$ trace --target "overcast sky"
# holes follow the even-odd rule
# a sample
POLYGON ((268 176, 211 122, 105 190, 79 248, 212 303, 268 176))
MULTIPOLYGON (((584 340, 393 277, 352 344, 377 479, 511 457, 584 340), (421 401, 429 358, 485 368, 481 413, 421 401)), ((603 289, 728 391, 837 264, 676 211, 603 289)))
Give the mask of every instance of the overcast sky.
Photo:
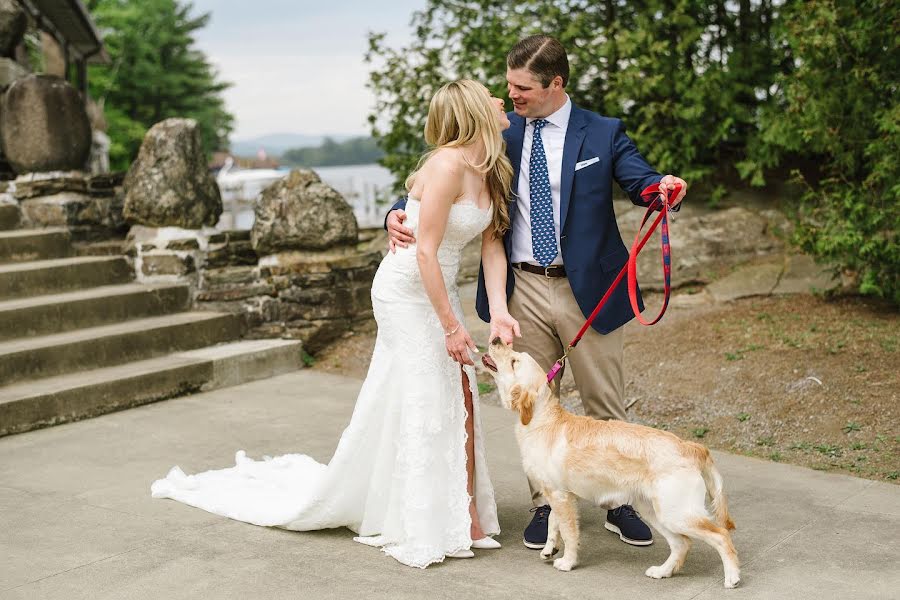
POLYGON ((192 0, 195 13, 212 13, 208 26, 196 33, 197 44, 219 71, 221 78, 234 84, 225 94, 227 108, 237 117, 233 139, 245 139, 271 133, 330 134, 368 134, 366 118, 374 100, 367 88, 368 70, 362 59, 367 47, 366 36, 368 30, 387 32, 389 43, 395 47, 406 45, 413 35, 408 23, 413 12, 424 7, 427 0, 192 0))

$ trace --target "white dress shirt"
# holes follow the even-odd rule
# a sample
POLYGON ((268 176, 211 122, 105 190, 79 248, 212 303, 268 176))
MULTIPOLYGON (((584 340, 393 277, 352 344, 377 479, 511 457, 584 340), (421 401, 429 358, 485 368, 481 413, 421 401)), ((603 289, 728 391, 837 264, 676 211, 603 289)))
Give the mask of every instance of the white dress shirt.
MULTIPOLYGON (((551 194, 556 242, 559 252, 551 264, 563 265, 560 241, 561 174, 564 143, 572 106, 571 100, 566 95, 566 102, 560 109, 545 118, 548 122, 543 128, 541 132, 547 163, 551 194)), ((517 188, 517 196, 514 206, 516 224, 512 232, 512 246, 510 259, 512 263, 525 262, 539 264, 533 255, 530 214, 529 171, 535 118, 527 118, 525 129, 517 188)))

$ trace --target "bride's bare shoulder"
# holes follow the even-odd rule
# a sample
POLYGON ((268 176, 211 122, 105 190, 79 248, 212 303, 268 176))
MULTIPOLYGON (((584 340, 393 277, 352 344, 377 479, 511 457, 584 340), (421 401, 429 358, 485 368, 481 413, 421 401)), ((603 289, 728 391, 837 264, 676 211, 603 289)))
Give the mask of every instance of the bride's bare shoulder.
POLYGON ((458 148, 449 147, 451 148, 441 148, 437 150, 429 157, 424 166, 427 168, 432 176, 444 173, 455 175, 459 175, 467 166, 462 150, 458 148))

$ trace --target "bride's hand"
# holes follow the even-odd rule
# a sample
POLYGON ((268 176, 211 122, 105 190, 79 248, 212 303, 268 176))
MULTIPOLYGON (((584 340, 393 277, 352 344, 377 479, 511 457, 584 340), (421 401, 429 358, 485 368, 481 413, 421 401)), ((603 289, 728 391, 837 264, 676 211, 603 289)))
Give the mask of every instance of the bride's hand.
POLYGON ((448 354, 453 360, 461 364, 468 365, 475 365, 468 352, 477 352, 477 347, 468 332, 462 324, 458 324, 445 333, 454 332, 449 335, 445 335, 446 346, 448 354))

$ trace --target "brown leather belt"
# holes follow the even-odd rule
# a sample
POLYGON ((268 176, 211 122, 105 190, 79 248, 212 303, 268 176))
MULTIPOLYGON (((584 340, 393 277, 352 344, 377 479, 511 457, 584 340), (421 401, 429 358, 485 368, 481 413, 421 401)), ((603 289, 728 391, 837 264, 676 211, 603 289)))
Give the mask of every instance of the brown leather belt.
POLYGON ((546 267, 542 267, 538 265, 534 265, 529 263, 513 263, 512 266, 520 270, 545 276, 549 278, 555 278, 566 277, 566 273, 564 265, 550 265, 546 267))

